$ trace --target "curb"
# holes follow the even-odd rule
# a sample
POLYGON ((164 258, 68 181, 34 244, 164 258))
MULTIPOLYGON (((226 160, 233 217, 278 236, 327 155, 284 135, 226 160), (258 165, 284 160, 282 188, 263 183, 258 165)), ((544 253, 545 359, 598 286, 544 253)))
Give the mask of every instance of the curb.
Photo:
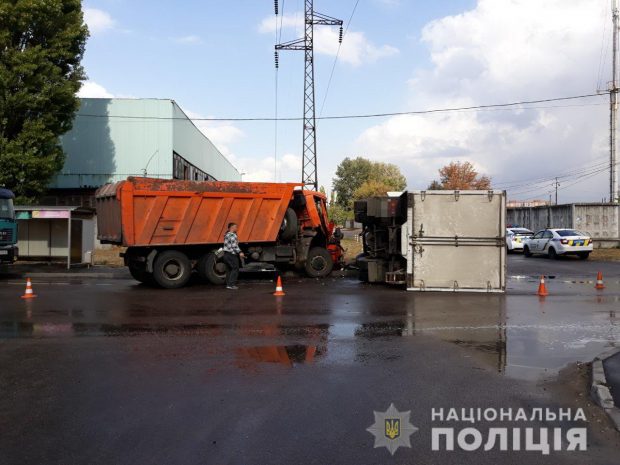
POLYGON ((613 348, 602 353, 595 358, 592 363, 592 373, 590 390, 590 394, 596 404, 603 408, 615 426, 616 430, 620 432, 620 408, 616 407, 608 386, 605 373, 603 363, 606 359, 620 353, 620 348, 613 348))

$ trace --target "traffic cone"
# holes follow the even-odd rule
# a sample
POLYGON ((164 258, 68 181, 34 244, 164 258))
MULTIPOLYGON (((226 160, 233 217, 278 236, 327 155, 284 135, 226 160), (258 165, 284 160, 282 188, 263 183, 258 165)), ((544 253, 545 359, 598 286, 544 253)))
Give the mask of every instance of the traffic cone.
POLYGON ((544 276, 545 275, 541 276, 539 285, 537 293, 537 295, 542 296, 544 296, 543 297, 548 295, 548 292, 546 288, 544 276))
POLYGON ((605 287, 603 281, 602 273, 600 270, 597 275, 596 286, 595 284, 595 289, 604 289, 605 287))
POLYGON ((282 277, 278 276, 276 288, 275 292, 272 294, 275 296, 284 296, 285 294, 283 290, 281 278, 282 277))
POLYGON ((25 291, 24 295, 21 296, 22 299, 28 299, 36 297, 36 294, 33 293, 33 290, 30 278, 27 278, 26 288, 25 291))

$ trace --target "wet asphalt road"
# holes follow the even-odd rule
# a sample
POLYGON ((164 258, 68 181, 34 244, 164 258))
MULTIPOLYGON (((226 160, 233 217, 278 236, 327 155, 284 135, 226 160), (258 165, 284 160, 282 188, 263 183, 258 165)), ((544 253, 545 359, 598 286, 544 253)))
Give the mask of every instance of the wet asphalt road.
MULTIPOLYGON (((343 278, 323 280, 290 279, 285 282, 286 297, 273 298, 273 282, 255 280, 243 282, 238 293, 201 284, 177 291, 154 290, 129 280, 94 280, 40 279, 34 282, 37 300, 21 301, 22 281, 0 280, 0 464, 169 464, 258 464, 499 463, 618 463, 619 437, 598 409, 589 405, 573 362, 588 360, 620 341, 617 311, 620 306, 620 265, 577 261, 565 272, 566 262, 510 257, 508 295, 411 293, 343 278), (553 452, 547 457, 537 452, 431 451, 431 427, 444 426, 431 421, 431 409, 457 407, 550 408, 583 406, 588 418, 588 450, 584 452, 553 452), (374 422, 373 411, 385 411, 392 402, 400 410, 411 410, 411 422, 420 430, 411 436, 412 449, 400 448, 393 457, 383 448, 373 449, 373 437, 365 430, 374 422), (543 300, 533 295, 539 273, 554 276, 548 283, 551 295, 543 300), (593 289, 592 272, 604 266, 607 289, 601 292, 593 289)), ((527 427, 570 425, 533 421, 527 427)), ((483 423, 480 430, 514 424, 483 423)))

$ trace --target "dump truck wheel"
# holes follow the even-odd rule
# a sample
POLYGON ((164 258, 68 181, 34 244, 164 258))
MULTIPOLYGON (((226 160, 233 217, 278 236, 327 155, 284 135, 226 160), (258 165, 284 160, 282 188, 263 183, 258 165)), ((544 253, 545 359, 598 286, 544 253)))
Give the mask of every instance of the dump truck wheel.
POLYGON ((147 284, 153 284, 154 282, 153 275, 144 270, 132 266, 128 266, 129 271, 132 277, 136 280, 142 283, 147 284))
POLYGON ((186 255, 181 252, 173 250, 169 250, 158 254, 155 259, 153 266, 153 277, 155 282, 160 286, 164 288, 170 289, 183 287, 189 281, 191 274, 191 264, 186 255))
POLYGON ((331 272, 333 268, 333 262, 330 254, 328 250, 322 247, 314 247, 309 252, 305 264, 305 270, 307 275, 314 278, 320 278, 328 276, 331 272))
POLYGON ((284 240, 288 240, 292 239, 296 236, 298 227, 298 220, 296 212, 291 208, 287 208, 282 224, 280 228, 280 238, 284 240))
POLYGON ((216 255, 213 253, 208 253, 201 258, 198 264, 198 272, 201 278, 206 280, 215 285, 221 285, 225 283, 227 268, 223 261, 217 259, 216 255))

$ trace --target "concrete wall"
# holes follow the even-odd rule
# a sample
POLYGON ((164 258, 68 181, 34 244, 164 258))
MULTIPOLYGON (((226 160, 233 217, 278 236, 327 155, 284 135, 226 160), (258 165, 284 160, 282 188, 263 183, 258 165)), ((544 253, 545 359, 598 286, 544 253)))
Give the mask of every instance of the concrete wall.
POLYGON ((596 238, 619 238, 619 217, 620 205, 613 206, 602 204, 575 204, 574 211, 574 228, 586 231, 596 238))
POLYGON ((573 228, 572 205, 558 205, 550 207, 520 207, 507 209, 507 224, 525 227, 535 231, 547 228, 573 228))
POLYGON ((620 242, 620 227, 619 218, 620 206, 601 203, 579 203, 575 204, 557 205, 551 206, 507 208, 507 224, 525 227, 535 231, 547 228, 575 228, 588 233, 593 237, 603 241, 596 243, 601 246, 617 246, 620 242))

